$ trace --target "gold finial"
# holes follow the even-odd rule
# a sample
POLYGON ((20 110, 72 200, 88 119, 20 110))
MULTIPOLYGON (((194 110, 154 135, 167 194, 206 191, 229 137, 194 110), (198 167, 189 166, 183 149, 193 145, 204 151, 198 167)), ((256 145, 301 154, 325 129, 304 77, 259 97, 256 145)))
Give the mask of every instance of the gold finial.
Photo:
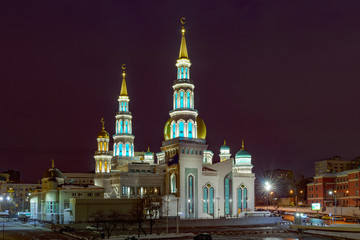
POLYGON ((122 64, 122 66, 121 66, 123 71, 122 76, 123 74, 123 78, 124 78, 126 74, 125 70, 126 68, 126 64, 122 64))
POLYGON ((52 168, 55 168, 54 161, 54 159, 51 159, 52 163, 52 168))
POLYGON ((180 20, 180 21, 182 25, 182 30, 181 28, 182 35, 181 44, 180 46, 179 59, 186 58, 184 59, 188 59, 188 54, 186 45, 185 36, 185 19, 183 16, 180 20))
POLYGON ((242 138, 242 149, 240 150, 244 150, 244 140, 242 138))
POLYGON ((105 129, 104 124, 105 123, 104 118, 101 118, 102 128, 103 131, 105 129))
POLYGON ((123 71, 122 74, 123 77, 121 89, 120 96, 128 96, 127 91, 125 76, 126 76, 126 71, 125 73, 126 66, 125 64, 121 64, 123 65, 121 66, 123 71))
POLYGON ((224 145, 226 145, 226 139, 224 139, 224 145))
POLYGON ((149 149, 149 145, 148 148, 148 153, 150 150, 149 149))

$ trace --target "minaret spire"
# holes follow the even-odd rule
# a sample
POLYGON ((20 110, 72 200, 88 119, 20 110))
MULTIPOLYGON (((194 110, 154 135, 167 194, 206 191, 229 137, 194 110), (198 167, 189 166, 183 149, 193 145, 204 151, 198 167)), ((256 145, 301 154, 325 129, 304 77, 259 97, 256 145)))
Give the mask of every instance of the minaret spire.
POLYGON ((183 16, 180 21, 181 21, 182 25, 182 31, 181 29, 182 35, 182 36, 180 48, 179 55, 179 59, 188 59, 188 54, 186 45, 185 34, 185 19, 183 16))
POLYGON ((241 150, 245 150, 244 145, 244 140, 242 138, 242 146, 241 150))
POLYGON ((121 88, 120 96, 128 96, 126 82, 125 78, 126 76, 126 71, 125 73, 126 65, 124 64, 123 63, 122 68, 123 72, 122 73, 123 78, 121 88))

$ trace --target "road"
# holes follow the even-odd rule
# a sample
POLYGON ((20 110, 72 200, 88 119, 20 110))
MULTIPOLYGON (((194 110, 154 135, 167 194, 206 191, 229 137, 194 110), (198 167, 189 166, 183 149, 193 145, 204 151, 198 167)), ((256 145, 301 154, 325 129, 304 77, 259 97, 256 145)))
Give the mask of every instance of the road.
POLYGON ((7 240, 63 240, 73 240, 74 238, 69 237, 65 235, 58 233, 43 227, 39 226, 34 227, 34 225, 19 223, 21 222, 6 222, 1 224, 1 230, 0 239, 7 240))

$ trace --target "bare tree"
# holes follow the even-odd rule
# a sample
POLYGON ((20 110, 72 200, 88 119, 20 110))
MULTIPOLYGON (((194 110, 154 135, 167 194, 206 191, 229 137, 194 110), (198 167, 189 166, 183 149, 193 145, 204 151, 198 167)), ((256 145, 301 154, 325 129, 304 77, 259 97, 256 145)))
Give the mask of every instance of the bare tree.
POLYGON ((132 209, 130 213, 135 223, 136 222, 138 226, 138 237, 140 237, 140 231, 142 231, 146 237, 146 233, 142 226, 142 223, 146 221, 146 217, 145 200, 143 199, 138 199, 136 204, 132 209))
POLYGON ((148 223, 149 221, 150 230, 150 234, 152 234, 152 230, 153 226, 158 219, 159 221, 160 216, 160 213, 162 198, 156 195, 146 195, 145 200, 145 209, 146 219, 148 223))
POLYGON ((121 215, 118 213, 114 211, 109 214, 106 214, 102 211, 97 211, 93 216, 94 220, 96 224, 97 228, 102 227, 107 236, 108 240, 111 236, 111 235, 116 228, 119 223, 123 223, 123 226, 127 219, 128 219, 127 216, 123 215, 121 215))

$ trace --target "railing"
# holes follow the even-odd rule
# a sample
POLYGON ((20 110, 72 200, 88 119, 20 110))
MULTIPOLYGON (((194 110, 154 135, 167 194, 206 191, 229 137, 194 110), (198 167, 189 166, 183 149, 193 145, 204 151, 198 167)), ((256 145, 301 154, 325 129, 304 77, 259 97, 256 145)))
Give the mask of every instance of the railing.
POLYGON ((198 143, 206 144, 206 140, 205 139, 193 138, 182 137, 178 137, 176 138, 165 141, 164 140, 162 144, 163 146, 176 143, 181 142, 198 143))

